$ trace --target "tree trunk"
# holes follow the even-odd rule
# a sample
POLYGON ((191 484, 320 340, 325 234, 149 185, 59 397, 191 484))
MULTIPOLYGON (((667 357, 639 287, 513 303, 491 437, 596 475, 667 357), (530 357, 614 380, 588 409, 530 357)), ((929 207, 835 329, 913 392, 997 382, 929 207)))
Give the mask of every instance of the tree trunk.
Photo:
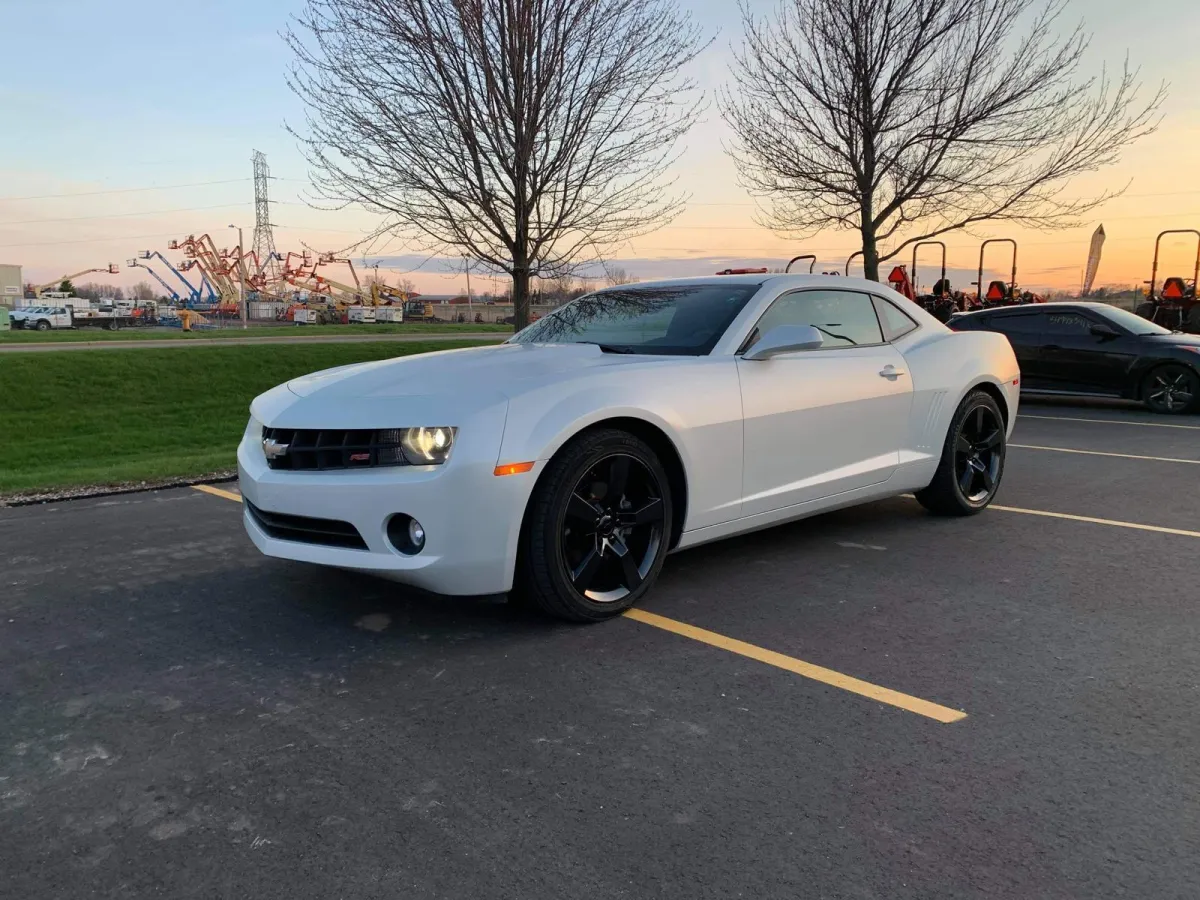
POLYGON ((872 200, 868 187, 864 192, 860 205, 860 232, 862 240, 862 258, 865 278, 872 281, 879 282, 879 253, 876 236, 876 229, 873 221, 874 217, 872 200))
POLYGON ((529 293, 530 275, 528 265, 516 265, 513 270, 513 283, 512 292, 515 322, 515 330, 519 331, 529 325, 530 315, 530 298, 529 293))

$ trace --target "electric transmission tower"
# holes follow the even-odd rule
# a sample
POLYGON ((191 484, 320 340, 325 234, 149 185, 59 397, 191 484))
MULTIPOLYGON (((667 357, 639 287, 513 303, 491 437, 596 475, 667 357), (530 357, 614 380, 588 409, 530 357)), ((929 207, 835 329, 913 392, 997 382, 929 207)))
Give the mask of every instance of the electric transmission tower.
POLYGON ((265 155, 256 149, 252 158, 253 162, 256 221, 253 240, 253 250, 257 256, 268 285, 273 288, 278 284, 281 273, 270 220, 269 187, 270 174, 265 155))

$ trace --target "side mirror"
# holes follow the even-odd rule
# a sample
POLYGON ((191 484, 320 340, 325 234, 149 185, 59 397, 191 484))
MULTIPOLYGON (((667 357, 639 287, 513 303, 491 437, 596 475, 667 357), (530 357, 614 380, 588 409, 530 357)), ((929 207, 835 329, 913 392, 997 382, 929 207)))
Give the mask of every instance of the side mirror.
POLYGON ((1110 340, 1119 337, 1119 333, 1109 325, 1103 324, 1093 324, 1090 329, 1090 334, 1103 340, 1110 340))
POLYGON ((780 325, 771 329, 761 336, 742 357, 747 360, 765 360, 780 354, 801 351, 815 350, 823 346, 824 339, 820 331, 812 325, 780 325))

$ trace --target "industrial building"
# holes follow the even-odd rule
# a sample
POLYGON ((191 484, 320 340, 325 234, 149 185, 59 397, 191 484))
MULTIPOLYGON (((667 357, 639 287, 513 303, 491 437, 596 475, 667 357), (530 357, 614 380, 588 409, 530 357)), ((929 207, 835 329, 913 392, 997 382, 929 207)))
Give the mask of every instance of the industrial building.
POLYGON ((22 298, 23 294, 22 268, 18 265, 12 265, 0 264, 0 304, 10 307, 16 306, 16 301, 22 298))

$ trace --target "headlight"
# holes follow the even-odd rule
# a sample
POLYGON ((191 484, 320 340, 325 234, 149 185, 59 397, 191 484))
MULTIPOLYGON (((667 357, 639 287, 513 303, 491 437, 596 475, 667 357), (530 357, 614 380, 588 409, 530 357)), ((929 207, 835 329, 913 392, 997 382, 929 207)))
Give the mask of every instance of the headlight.
POLYGON ((412 465, 439 465, 445 463, 449 457, 454 443, 457 428, 444 426, 409 428, 404 432, 400 442, 405 460, 412 465))

